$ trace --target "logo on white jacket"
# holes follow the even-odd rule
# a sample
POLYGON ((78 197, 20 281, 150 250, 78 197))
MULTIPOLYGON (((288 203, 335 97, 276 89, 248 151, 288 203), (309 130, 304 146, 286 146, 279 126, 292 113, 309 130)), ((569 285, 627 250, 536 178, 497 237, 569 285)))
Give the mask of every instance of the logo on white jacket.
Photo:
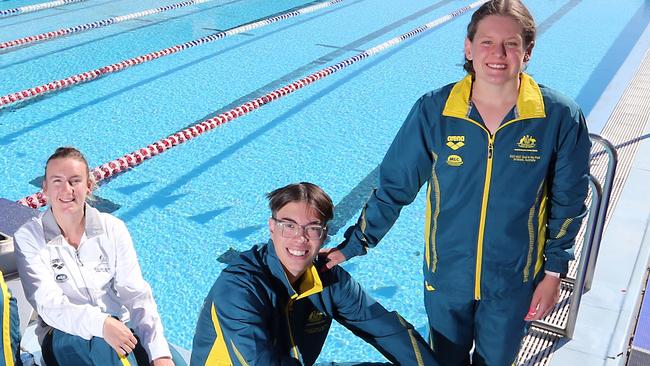
POLYGON ((93 269, 97 272, 110 272, 110 267, 107 259, 102 253, 99 257, 99 261, 100 263, 93 269))
POLYGON ((55 277, 56 282, 63 283, 61 282, 66 282, 68 280, 68 276, 65 274, 57 274, 55 277))
POLYGON ((64 263, 61 259, 57 258, 51 260, 51 267, 57 270, 61 270, 64 266, 65 265, 64 263))

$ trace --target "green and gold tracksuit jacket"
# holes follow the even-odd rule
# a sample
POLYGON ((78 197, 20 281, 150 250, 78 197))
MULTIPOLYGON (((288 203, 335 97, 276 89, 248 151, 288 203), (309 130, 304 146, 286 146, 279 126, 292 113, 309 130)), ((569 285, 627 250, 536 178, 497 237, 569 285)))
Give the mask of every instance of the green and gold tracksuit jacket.
POLYGON ((424 270, 426 288, 460 298, 478 299, 504 295, 528 285, 542 269, 566 274, 569 262, 573 257, 573 244, 586 210, 584 202, 588 188, 590 142, 584 116, 576 104, 552 90, 538 84, 527 74, 521 73, 518 101, 493 135, 489 132, 471 101, 472 80, 471 76, 425 95, 417 101, 390 147, 380 167, 380 182, 363 209, 357 224, 346 231, 346 239, 339 247, 347 259, 362 254, 379 242, 396 220, 402 207, 412 202, 423 184, 427 183, 426 200, 424 270))
POLYGON ((250 250, 245 252, 221 273, 204 302, 198 321, 194 337, 190 365, 312 365, 318 358, 333 318, 379 350, 386 357, 393 362, 404 365, 437 365, 427 344, 411 325, 394 312, 390 312, 366 294, 344 269, 337 267, 319 274, 316 265, 312 265, 301 278, 296 291, 290 284, 275 251, 273 242, 259 247, 255 246, 250 250))
POLYGON ((20 324, 16 299, 12 295, 4 279, 4 274, 0 271, 0 323, 2 327, 0 334, 0 343, 2 346, 2 354, 0 357, 0 366, 7 366, 22 365, 20 358, 20 339, 21 339, 19 327, 20 324))

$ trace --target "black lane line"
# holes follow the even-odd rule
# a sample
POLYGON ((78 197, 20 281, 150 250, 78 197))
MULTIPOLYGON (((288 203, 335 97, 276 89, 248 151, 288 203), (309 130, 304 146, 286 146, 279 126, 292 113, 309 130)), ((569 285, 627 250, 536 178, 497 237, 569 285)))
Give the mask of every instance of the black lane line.
POLYGON ((633 49, 650 22, 650 6, 648 0, 639 7, 639 8, 631 18, 605 54, 592 72, 589 78, 580 91, 575 100, 587 116, 590 113, 604 91, 610 83, 618 70, 625 61, 631 50, 633 49))
MULTIPOLYGON (((246 95, 241 97, 216 111, 205 116, 178 130, 181 131, 198 123, 206 119, 212 118, 218 115, 264 95, 278 88, 295 80, 303 77, 316 68, 322 67, 322 65, 332 61, 351 50, 355 50, 368 43, 392 31, 397 27, 404 25, 436 9, 453 2, 453 0, 445 0, 422 9, 416 12, 375 31, 363 37, 353 41, 325 55, 302 66, 269 83, 246 95)), ((359 0, 348 5, 353 5, 364 0, 359 0)))
POLYGON ((344 197, 339 202, 335 207, 335 217, 329 225, 329 235, 336 235, 340 229, 344 228, 350 219, 355 216, 368 199, 372 190, 372 188, 377 186, 379 181, 379 171, 380 165, 378 165, 363 179, 344 197))
MULTIPOLYGON (((84 7, 83 4, 78 3, 75 5, 82 5, 82 7, 76 8, 63 9, 59 9, 58 7, 46 9, 41 10, 56 10, 61 11, 58 13, 54 13, 47 15, 42 16, 28 19, 24 18, 16 22, 0 25, 0 29, 5 28, 11 26, 18 25, 35 21, 43 19, 68 13, 71 13, 104 5, 105 4, 113 2, 112 0, 108 0, 95 4, 91 4, 86 3, 84 7)), ((21 15, 27 15, 31 13, 26 13, 24 14, 18 14, 21 15)), ((60 5, 62 6, 66 4, 60 5)), ((124 1, 126 0, 119 0, 124 1)))
POLYGON ((576 6, 582 2, 582 0, 572 0, 567 3, 561 7, 537 26, 537 33, 542 34, 548 30, 548 29, 565 15, 575 8, 576 6))
POLYGON ((339 46, 316 43, 317 46, 321 46, 322 47, 336 49, 348 51, 356 52, 358 53, 363 52, 366 50, 360 49, 346 49, 345 46, 339 46))

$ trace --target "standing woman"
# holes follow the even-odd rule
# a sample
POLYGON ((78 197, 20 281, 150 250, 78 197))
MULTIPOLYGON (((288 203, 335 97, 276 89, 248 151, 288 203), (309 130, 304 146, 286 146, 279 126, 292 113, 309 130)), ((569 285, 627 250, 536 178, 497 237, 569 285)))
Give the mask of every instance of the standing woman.
POLYGON ((39 315, 37 331, 45 362, 49 365, 156 365, 173 366, 170 349, 164 336, 162 324, 148 283, 143 279, 131 238, 124 223, 111 215, 100 212, 85 202, 94 186, 86 160, 78 150, 70 147, 61 147, 47 161, 43 183, 43 191, 47 197, 50 207, 38 217, 22 226, 15 234, 18 270, 27 299, 39 315))
POLYGON ((537 83, 523 71, 531 56, 535 40, 536 27, 530 12, 519 0, 492 0, 481 6, 472 16, 464 46, 467 75, 464 79, 424 95, 417 101, 389 149, 380 167, 380 182, 363 209, 357 225, 349 229, 342 244, 328 253, 330 267, 365 252, 377 244, 395 222, 403 206, 412 203, 423 183, 427 183, 424 271, 425 305, 429 320, 431 345, 440 363, 447 366, 470 364, 470 350, 474 344, 473 365, 506 366, 515 361, 528 321, 540 319, 552 309, 559 295, 560 277, 567 273, 575 238, 586 210, 584 203, 588 187, 590 141, 583 114, 576 104, 558 93, 537 83))

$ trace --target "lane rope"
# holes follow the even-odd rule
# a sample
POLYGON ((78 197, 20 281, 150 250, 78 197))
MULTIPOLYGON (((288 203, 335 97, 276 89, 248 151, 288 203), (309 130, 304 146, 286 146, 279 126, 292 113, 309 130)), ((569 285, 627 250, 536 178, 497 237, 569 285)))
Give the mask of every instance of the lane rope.
POLYGON ((68 4, 82 2, 87 0, 58 0, 44 3, 40 3, 11 9, 1 10, 0 13, 0 18, 4 17, 13 16, 46 9, 68 4))
POLYGON ((118 72, 133 66, 137 65, 204 44, 212 42, 234 35, 262 27, 273 23, 316 11, 341 2, 344 0, 333 0, 316 4, 292 11, 286 12, 276 16, 269 17, 253 23, 247 24, 206 36, 201 38, 153 52, 96 69, 88 71, 17 92, 2 96, 0 96, 0 109, 16 103, 25 101, 32 98, 48 93, 61 90, 77 84, 88 82, 103 76, 118 72))
MULTIPOLYGON (((393 46, 453 19, 476 7, 480 6, 489 0, 479 0, 433 21, 369 49, 333 65, 320 70, 308 76, 293 82, 214 117, 203 121, 158 141, 94 168, 91 173, 97 183, 129 169, 139 165, 146 160, 161 153, 170 148, 190 140, 219 126, 231 121, 265 105, 341 70, 357 62, 381 52, 393 46)), ((44 207, 47 203, 45 195, 41 191, 19 200, 18 203, 34 208, 44 207)))
POLYGON ((64 36, 99 28, 134 19, 164 12, 192 5, 204 3, 214 0, 191 0, 147 10, 109 18, 97 21, 60 29, 53 31, 46 32, 0 43, 0 51, 7 50, 20 46, 26 46, 41 41, 50 40, 64 36))

